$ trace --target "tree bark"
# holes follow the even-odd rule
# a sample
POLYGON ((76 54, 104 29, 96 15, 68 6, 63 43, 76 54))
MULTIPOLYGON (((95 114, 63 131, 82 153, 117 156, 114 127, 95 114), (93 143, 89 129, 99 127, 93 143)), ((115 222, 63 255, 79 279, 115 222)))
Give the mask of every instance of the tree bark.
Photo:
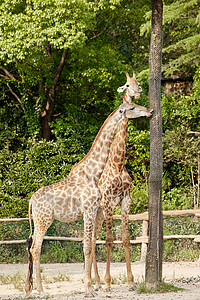
POLYGON ((162 152, 162 126, 161 103, 161 77, 162 55, 162 23, 163 5, 162 0, 152 0, 152 27, 150 47, 149 60, 150 77, 149 84, 149 104, 150 108, 154 109, 154 114, 150 121, 150 164, 149 187, 149 240, 147 252, 145 278, 147 287, 150 288, 156 289, 162 280, 162 265, 163 243, 163 227, 162 204, 162 173, 163 169, 162 152))

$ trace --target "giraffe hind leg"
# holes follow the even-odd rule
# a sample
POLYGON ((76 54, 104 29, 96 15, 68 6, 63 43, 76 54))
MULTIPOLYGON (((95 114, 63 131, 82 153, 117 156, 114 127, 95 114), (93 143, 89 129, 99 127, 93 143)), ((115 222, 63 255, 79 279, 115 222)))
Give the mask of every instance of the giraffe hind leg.
POLYGON ((129 237, 128 224, 130 205, 130 196, 127 196, 123 198, 121 209, 122 207, 122 238, 124 249, 126 262, 127 274, 127 279, 129 287, 129 290, 135 290, 136 286, 135 285, 134 278, 131 267, 130 253, 129 250, 129 241, 130 243, 129 237))
POLYGON ((25 286, 25 290, 27 298, 30 294, 32 290, 33 286, 33 276, 32 278, 33 272, 33 260, 32 255, 30 251, 31 245, 32 247, 32 241, 33 243, 32 237, 31 237, 27 239, 27 244, 28 260, 28 272, 26 281, 25 286))
POLYGON ((43 221, 43 226, 41 226, 41 223, 39 224, 36 223, 35 226, 34 235, 33 244, 30 251, 31 251, 33 258, 34 263, 35 265, 36 281, 37 287, 37 291, 41 294, 43 293, 43 289, 42 284, 40 266, 40 261, 41 249, 45 233, 49 227, 52 223, 54 218, 50 219, 43 221))
POLYGON ((49 216, 48 220, 47 218, 43 220, 39 219, 39 218, 35 220, 34 225, 34 232, 33 241, 31 247, 29 251, 30 253, 30 257, 32 260, 32 265, 30 262, 29 265, 27 280, 25 286, 26 295, 29 295, 31 291, 30 287, 31 273, 32 272, 31 267, 34 262, 35 267, 36 279, 37 291, 41 294, 43 293, 42 280, 41 281, 40 262, 40 257, 42 244, 44 236, 45 233, 53 221, 53 218, 49 216))
POLYGON ((106 291, 110 291, 111 289, 111 281, 110 266, 111 254, 111 250, 113 245, 113 241, 112 224, 113 218, 111 213, 109 217, 107 214, 106 221, 106 238, 107 256, 106 272, 105 279, 105 289, 106 291))

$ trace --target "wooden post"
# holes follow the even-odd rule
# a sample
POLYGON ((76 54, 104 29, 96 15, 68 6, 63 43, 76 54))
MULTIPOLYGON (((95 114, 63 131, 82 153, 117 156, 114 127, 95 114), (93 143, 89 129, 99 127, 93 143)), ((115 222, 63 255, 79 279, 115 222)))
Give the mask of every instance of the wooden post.
POLYGON ((162 151, 162 126, 161 103, 161 77, 162 55, 162 23, 163 5, 162 0, 152 0, 152 26, 149 59, 149 107, 154 110, 153 116, 150 120, 150 172, 148 184, 149 192, 149 240, 147 252, 145 276, 146 284, 147 288, 156 289, 162 281, 162 265, 163 243, 163 226, 162 203, 162 174, 163 170, 162 151))
MULTIPOLYGON (((148 243, 142 243, 141 248, 141 257, 140 261, 143 262, 147 261, 146 260, 147 251, 147 247, 148 243)), ((144 220, 142 226, 142 237, 144 238, 148 238, 148 221, 144 220)))

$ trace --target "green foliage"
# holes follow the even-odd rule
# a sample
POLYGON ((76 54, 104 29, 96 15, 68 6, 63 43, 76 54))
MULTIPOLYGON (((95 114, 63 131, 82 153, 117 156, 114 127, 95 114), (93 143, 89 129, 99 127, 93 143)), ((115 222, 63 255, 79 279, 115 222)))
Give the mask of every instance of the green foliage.
POLYGON ((144 212, 148 210, 148 188, 147 183, 143 184, 139 185, 141 184, 135 185, 134 182, 131 188, 131 199, 132 199, 131 203, 130 214, 139 213, 140 213, 144 212))
MULTIPOLYGON (((164 154, 164 163, 166 171, 171 175, 174 174, 174 178, 172 187, 176 187, 174 185, 185 186, 185 182, 191 182, 191 177, 190 168, 193 167, 194 176, 197 177, 197 163, 198 153, 200 145, 200 138, 190 133, 191 131, 198 132, 200 129, 199 115, 200 111, 199 107, 199 103, 200 99, 197 91, 188 96, 183 95, 178 98, 172 95, 167 97, 168 96, 163 95, 162 100, 163 126, 164 136, 163 134, 164 154)), ((189 189, 187 187, 185 193, 186 195, 189 189)))
POLYGON ((51 142, 41 141, 37 144, 30 140, 25 149, 14 153, 3 150, 0 153, 0 189, 1 217, 14 217, 27 216, 28 208, 28 201, 34 192, 43 186, 49 185, 58 181, 66 177, 72 166, 83 158, 83 151, 81 147, 77 142, 76 139, 67 142, 58 138, 56 142, 51 142))
POLYGON ((14 150, 17 144, 18 145, 22 145, 26 137, 26 133, 27 133, 26 127, 24 123, 24 117, 21 109, 19 104, 9 98, 9 92, 6 86, 6 82, 5 80, 0 78, 1 91, 0 100, 0 149, 7 148, 8 150, 11 146, 14 150))
MULTIPOLYGON (((8 1, 2 1, 0 6, 1 18, 1 24, 4 30, 1 30, 1 49, 0 54, 1 60, 7 60, 7 62, 18 62, 28 58, 27 65, 32 65, 33 67, 32 71, 39 75, 39 67, 42 67, 42 63, 46 65, 46 72, 48 72, 51 64, 48 59, 46 46, 51 52, 51 49, 73 49, 81 46, 85 40, 85 32, 89 27, 92 28, 92 19, 94 19, 94 12, 90 1, 75 1, 71 0, 66 2, 61 0, 53 0, 51 1, 29 1, 25 3, 22 1, 14 1, 11 3, 8 1), (41 62, 41 54, 43 58, 41 62)), ((31 79, 28 83, 33 83, 31 79)), ((24 72, 22 68, 20 72, 24 72)))
POLYGON ((186 240, 182 239, 184 240, 168 240, 164 242, 163 260, 166 261, 172 262, 173 261, 194 261, 198 260, 199 256, 199 252, 198 245, 197 243, 194 243, 190 240, 186 240))
POLYGON ((67 242, 53 241, 45 242, 44 240, 44 242, 41 255, 41 263, 47 263, 51 262, 54 263, 64 263, 68 262, 70 263, 78 261, 78 262, 82 262, 84 261, 83 248, 83 244, 80 242, 73 242, 69 241, 67 242))
POLYGON ((149 47, 148 40, 144 39, 140 39, 140 27, 144 20, 145 13, 151 8, 151 1, 147 0, 147 1, 140 0, 134 1, 124 0, 119 2, 116 10, 111 10, 105 9, 100 10, 98 16, 97 29, 101 34, 101 38, 106 44, 112 42, 113 48, 122 53, 125 61, 130 62, 133 68, 141 69, 148 63, 148 59, 146 51, 149 47))
MULTIPOLYGON (((183 260, 187 261, 189 260, 194 261, 199 258, 199 253, 198 244, 193 242, 192 240, 181 239, 179 240, 166 240, 164 243, 163 259, 166 261, 176 261, 183 260)), ((200 220, 190 216, 181 216, 177 217, 164 217, 164 235, 169 235, 173 234, 182 235, 186 234, 189 235, 198 235, 200 231, 200 220)))
MULTIPOLYGON (((66 85, 61 87, 60 98, 64 97, 65 101, 62 100, 62 113, 60 117, 56 119, 54 123, 51 124, 51 129, 56 138, 61 137, 67 138, 69 140, 75 136, 83 146, 86 152, 87 152, 101 126, 107 117, 116 106, 114 102, 116 91, 121 81, 121 77, 125 79, 124 74, 119 77, 124 67, 122 64, 122 56, 118 53, 111 49, 110 45, 105 45, 98 41, 94 41, 85 46, 81 53, 75 50, 70 56, 69 62, 71 66, 72 70, 68 75, 69 83, 66 90, 66 85)), ((60 107, 55 108, 59 111, 60 107)))
POLYGON ((188 189, 185 187, 183 188, 173 188, 166 192, 167 191, 163 190, 163 210, 177 210, 192 209, 193 207, 192 188, 188 189))
MULTIPOLYGON (((162 193, 163 210, 172 210, 191 209, 194 207, 192 186, 187 188, 187 187, 180 188, 173 187, 175 188, 168 188, 163 186, 162 193)), ((133 183, 131 190, 131 196, 132 200, 131 203, 130 214, 140 213, 144 212, 148 210, 148 188, 147 184, 139 185, 139 184, 135 186, 133 183)))
MULTIPOLYGON (((42 247, 41 262, 45 263, 48 262, 64 262, 83 261, 83 244, 80 242, 76 242, 44 241, 42 247)), ((2 222, 0 225, 0 234, 1 240, 13 240, 24 239, 28 238, 30 234, 30 230, 28 222, 2 222)), ((83 222, 81 219, 80 221, 67 224, 56 221, 51 225, 46 234, 52 236, 72 236, 76 235, 82 238, 83 234, 83 222)), ((18 262, 25 263, 27 262, 27 258, 26 245, 22 244, 23 245, 6 245, 1 246, 0 251, 0 261, 4 262, 6 261, 12 263, 18 262)))
MULTIPOLYGON (((179 75, 181 70, 183 72, 192 72, 191 67, 194 68, 198 67, 200 59, 198 50, 198 46, 200 41, 200 37, 198 29, 199 25, 199 11, 198 0, 192 0, 188 1, 182 0, 176 1, 169 1, 165 2, 163 9, 163 30, 164 34, 163 45, 164 45, 163 52, 163 70, 166 76, 173 74, 174 72, 178 72, 179 75)), ((150 33, 151 25, 151 21, 149 20, 151 17, 151 10, 146 15, 146 22, 141 27, 141 35, 148 34, 150 33)))
POLYGON ((53 85, 58 83, 60 78, 60 63, 63 59, 63 50, 68 50, 68 53, 78 49, 81 50, 87 38, 87 30, 93 30, 95 22, 95 14, 94 5, 89 1, 75 1, 71 0, 66 2, 61 0, 43 1, 29 1, 25 3, 24 1, 15 1, 12 4, 5 0, 1 2, 0 8, 1 20, 0 41, 0 57, 1 59, 0 74, 5 80, 4 84, 9 84, 11 93, 10 97, 21 103, 21 108, 23 111, 24 122, 28 132, 28 135, 38 139, 40 130, 43 125, 39 123, 40 117, 44 118, 42 112, 51 104, 50 122, 53 118, 53 110, 56 109, 56 102, 60 99, 58 91, 55 99, 55 92, 51 90, 53 85))
POLYGON ((177 216, 175 217, 165 217, 164 220, 164 234, 169 235, 173 233, 173 234, 177 234, 182 235, 187 233, 189 235, 198 235, 200 232, 200 222, 199 218, 197 219, 192 216, 177 216))
POLYGON ((150 134, 149 130, 138 130, 133 127, 134 126, 129 125, 127 140, 127 155, 126 166, 129 172, 133 179, 134 183, 140 180, 140 183, 143 183, 147 181, 149 169, 150 151, 150 134))

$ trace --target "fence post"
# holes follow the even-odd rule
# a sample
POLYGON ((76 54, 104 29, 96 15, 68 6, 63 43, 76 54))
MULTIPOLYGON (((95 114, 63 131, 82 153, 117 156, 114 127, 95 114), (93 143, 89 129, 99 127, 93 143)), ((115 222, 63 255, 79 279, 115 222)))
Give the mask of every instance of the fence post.
MULTIPOLYGON (((143 242, 141 246, 141 256, 140 260, 141 262, 145 262, 146 261, 147 247, 148 244, 144 242, 143 242)), ((144 239, 148 238, 148 227, 149 223, 148 225, 149 222, 147 220, 143 220, 142 229, 142 238, 146 238, 144 239)))

